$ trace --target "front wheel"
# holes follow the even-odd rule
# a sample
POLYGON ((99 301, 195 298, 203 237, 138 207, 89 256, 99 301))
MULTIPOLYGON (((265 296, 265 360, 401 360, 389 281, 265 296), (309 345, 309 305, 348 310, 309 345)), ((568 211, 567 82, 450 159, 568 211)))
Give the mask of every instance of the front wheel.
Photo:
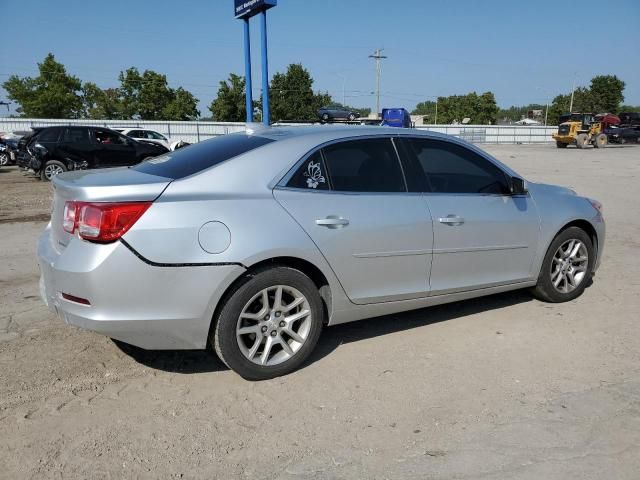
POLYGON ((581 295, 586 287, 591 277, 595 258, 592 240, 585 231, 577 227, 571 227, 558 234, 551 244, 544 258, 537 284, 533 290, 533 295, 544 301, 556 303, 570 301, 581 295))
POLYGON ((589 138, 587 134, 583 133, 577 135, 575 141, 577 148, 581 149, 585 148, 588 144, 589 142, 589 138))
POLYGON ((46 181, 50 181, 57 175, 68 170, 62 162, 55 160, 48 160, 44 165, 40 172, 41 179, 46 181))
POLYGON ((9 164, 9 154, 6 152, 0 152, 0 166, 5 166, 9 164))
POLYGON ((594 141, 594 147, 597 148, 604 148, 606 147, 608 143, 608 139, 606 134, 602 133, 601 133, 596 136, 596 137, 594 141))
POLYGON ((226 365, 244 378, 250 380, 263 380, 287 374, 297 369, 312 352, 319 338, 323 323, 324 311, 318 288, 309 277, 297 270, 287 267, 275 267, 259 271, 247 277, 230 295, 221 309, 210 339, 219 357, 226 365))

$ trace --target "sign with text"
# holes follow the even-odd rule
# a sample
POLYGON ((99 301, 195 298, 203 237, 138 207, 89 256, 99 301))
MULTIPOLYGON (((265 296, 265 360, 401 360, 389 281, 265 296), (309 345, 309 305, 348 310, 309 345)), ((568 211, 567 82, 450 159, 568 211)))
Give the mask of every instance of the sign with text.
POLYGON ((234 14, 237 19, 246 19, 270 8, 276 6, 278 0, 234 0, 234 14))

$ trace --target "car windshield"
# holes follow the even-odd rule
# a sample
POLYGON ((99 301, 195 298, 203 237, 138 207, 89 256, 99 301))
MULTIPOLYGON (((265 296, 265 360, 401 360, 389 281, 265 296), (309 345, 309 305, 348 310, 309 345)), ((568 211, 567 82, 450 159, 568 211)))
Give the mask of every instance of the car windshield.
POLYGON ((225 135, 177 150, 141 163, 130 168, 141 172, 172 179, 180 179, 197 173, 220 163, 267 144, 275 141, 264 137, 239 133, 225 135))

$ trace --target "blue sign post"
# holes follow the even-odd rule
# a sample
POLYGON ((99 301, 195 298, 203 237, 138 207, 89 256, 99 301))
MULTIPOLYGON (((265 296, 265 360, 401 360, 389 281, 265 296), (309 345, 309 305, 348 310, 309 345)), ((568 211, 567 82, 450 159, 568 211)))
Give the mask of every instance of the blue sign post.
POLYGON ((267 36, 266 10, 277 5, 277 0, 234 0, 234 14, 237 19, 243 20, 244 24, 244 42, 245 76, 246 102, 246 122, 253 122, 252 86, 251 69, 250 36, 249 19, 255 15, 260 14, 261 18, 261 45, 262 67, 262 120, 265 125, 270 125, 269 92, 268 59, 267 36))

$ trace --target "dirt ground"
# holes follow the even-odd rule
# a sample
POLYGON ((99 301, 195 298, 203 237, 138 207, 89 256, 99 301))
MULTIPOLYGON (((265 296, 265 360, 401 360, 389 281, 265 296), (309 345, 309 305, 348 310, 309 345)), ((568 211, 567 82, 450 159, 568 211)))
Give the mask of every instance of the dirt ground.
POLYGON ((485 146, 487 150, 531 180, 567 185, 604 203, 608 234, 602 267, 584 295, 571 303, 553 305, 534 300, 525 292, 515 292, 325 329, 313 359, 298 372, 276 380, 254 383, 244 381, 207 352, 146 352, 67 325, 46 310, 38 296, 38 269, 34 254, 36 237, 44 226, 49 207, 49 185, 8 167, 0 170, 0 478, 98 478, 437 479, 636 479, 640 477, 640 221, 637 183, 640 179, 640 146, 613 147, 602 150, 558 150, 553 146, 485 146))

